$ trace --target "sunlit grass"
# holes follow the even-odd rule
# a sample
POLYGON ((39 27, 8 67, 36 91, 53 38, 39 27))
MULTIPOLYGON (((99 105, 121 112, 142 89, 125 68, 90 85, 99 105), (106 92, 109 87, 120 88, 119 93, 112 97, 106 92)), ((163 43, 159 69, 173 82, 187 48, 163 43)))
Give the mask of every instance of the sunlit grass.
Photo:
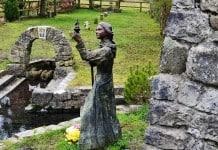
POLYGON ((52 44, 45 40, 39 39, 38 39, 34 41, 32 47, 31 51, 31 55, 30 59, 32 60, 39 59, 54 58, 55 58, 55 53, 54 48, 52 44))

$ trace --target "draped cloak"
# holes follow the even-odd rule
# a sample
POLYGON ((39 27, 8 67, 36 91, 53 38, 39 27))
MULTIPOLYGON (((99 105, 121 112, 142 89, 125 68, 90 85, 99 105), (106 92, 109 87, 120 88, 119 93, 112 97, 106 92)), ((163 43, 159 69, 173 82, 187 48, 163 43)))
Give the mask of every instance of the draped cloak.
POLYGON ((114 42, 108 39, 102 40, 98 49, 91 51, 86 49, 83 41, 76 45, 82 59, 87 61, 93 66, 97 66, 97 71, 92 89, 86 98, 85 103, 81 111, 81 130, 79 142, 79 147, 81 150, 92 149, 102 149, 108 145, 115 142, 121 135, 121 131, 120 124, 117 118, 116 113, 116 107, 114 91, 113 78, 112 70, 115 56, 116 54, 116 46, 114 42))

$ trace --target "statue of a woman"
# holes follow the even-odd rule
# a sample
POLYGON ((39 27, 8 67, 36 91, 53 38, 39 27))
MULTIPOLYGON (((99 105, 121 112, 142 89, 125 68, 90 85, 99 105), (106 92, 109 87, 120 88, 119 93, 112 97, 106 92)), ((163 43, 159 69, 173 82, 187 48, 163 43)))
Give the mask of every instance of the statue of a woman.
POLYGON ((89 94, 81 111, 81 132, 80 136, 79 145, 80 149, 102 149, 110 144, 115 142, 121 135, 121 131, 120 124, 116 116, 116 107, 114 91, 113 78, 112 70, 115 56, 116 56, 116 45, 113 39, 113 35, 112 28, 110 24, 105 22, 98 23, 96 30, 96 35, 97 39, 100 39, 100 44, 98 49, 91 51, 87 50, 84 44, 80 35, 75 32, 72 37, 77 43, 76 47, 78 50, 82 59, 88 61, 90 65, 97 67, 97 71, 92 89, 89 94))

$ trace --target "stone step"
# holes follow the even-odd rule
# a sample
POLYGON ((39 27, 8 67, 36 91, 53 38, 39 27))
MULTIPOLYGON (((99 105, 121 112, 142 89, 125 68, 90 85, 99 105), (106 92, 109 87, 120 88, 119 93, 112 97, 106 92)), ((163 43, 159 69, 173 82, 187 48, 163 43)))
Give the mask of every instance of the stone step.
POLYGON ((5 87, 11 82, 12 82, 13 79, 14 81, 15 76, 11 75, 5 75, 1 77, 0 78, 0 90, 1 90, 5 87))
POLYGON ((125 99, 124 101, 124 96, 122 95, 115 95, 116 105, 126 104, 125 99))
POLYGON ((63 78, 56 79, 52 79, 47 86, 46 89, 55 92, 53 93, 57 93, 66 89, 68 85, 69 82, 74 79, 76 75, 75 72, 70 72, 72 73, 68 73, 68 74, 65 78, 61 79, 63 78))
POLYGON ((16 78, 12 81, 6 86, 2 89, 0 91, 0 100, 4 97, 6 96, 11 92, 19 85, 24 81, 25 81, 26 78, 16 78))
MULTIPOLYGON (((81 91, 81 93, 83 93, 84 97, 85 95, 86 97, 92 88, 91 86, 82 86, 78 87, 75 87, 73 88, 81 91)), ((117 97, 122 96, 124 92, 124 85, 115 85, 114 88, 115 95, 117 95, 117 97)))
POLYGON ((122 113, 127 113, 135 111, 140 109, 144 106, 140 105, 117 105, 116 108, 116 112, 119 113, 124 114, 122 113))
POLYGON ((124 91, 124 85, 114 85, 114 89, 115 95, 123 95, 124 91))

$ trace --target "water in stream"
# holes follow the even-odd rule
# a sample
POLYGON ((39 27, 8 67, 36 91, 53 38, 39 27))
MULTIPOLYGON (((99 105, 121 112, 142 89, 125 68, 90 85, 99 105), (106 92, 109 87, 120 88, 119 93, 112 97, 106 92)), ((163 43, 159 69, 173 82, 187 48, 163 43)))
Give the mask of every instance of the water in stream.
POLYGON ((8 96, 10 100, 10 106, 1 106, 0 111, 0 139, 6 139, 10 137, 14 134, 23 131, 46 125, 52 124, 56 124, 60 122, 72 119, 79 116, 79 112, 69 112, 61 111, 54 113, 55 112, 49 113, 28 113, 24 111, 24 109, 29 103, 29 101, 31 97, 31 93, 29 90, 29 85, 35 86, 30 81, 26 81, 15 90, 15 91, 8 95, 8 96))

